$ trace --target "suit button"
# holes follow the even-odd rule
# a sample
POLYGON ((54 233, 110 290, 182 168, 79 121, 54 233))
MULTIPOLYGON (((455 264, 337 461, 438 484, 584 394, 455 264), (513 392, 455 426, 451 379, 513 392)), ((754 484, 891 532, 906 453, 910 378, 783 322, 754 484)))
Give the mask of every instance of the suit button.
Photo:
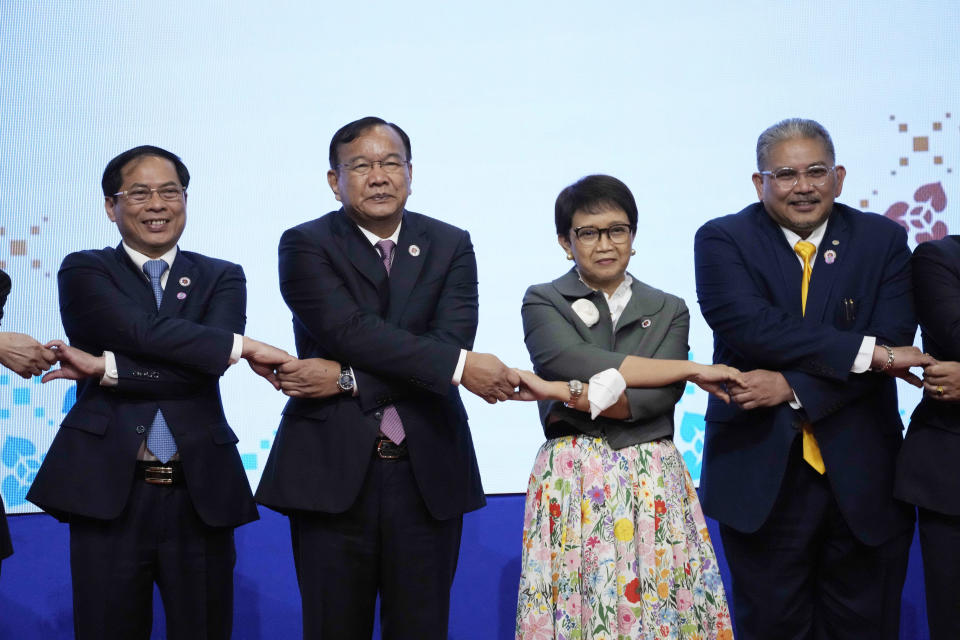
POLYGON ((143 425, 138 425, 135 430, 136 430, 136 433, 141 435, 145 433, 146 429, 147 428, 143 425))
POLYGON ((373 415, 377 420, 381 420, 383 416, 383 411, 381 410, 377 410, 373 415))

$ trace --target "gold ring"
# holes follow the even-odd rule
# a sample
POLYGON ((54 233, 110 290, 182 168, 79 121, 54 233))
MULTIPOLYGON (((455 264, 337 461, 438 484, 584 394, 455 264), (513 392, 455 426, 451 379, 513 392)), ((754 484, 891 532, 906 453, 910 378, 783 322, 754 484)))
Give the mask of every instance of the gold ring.
POLYGON ((944 391, 944 390, 942 386, 938 386, 936 390, 937 390, 937 392, 938 396, 942 396, 944 391))

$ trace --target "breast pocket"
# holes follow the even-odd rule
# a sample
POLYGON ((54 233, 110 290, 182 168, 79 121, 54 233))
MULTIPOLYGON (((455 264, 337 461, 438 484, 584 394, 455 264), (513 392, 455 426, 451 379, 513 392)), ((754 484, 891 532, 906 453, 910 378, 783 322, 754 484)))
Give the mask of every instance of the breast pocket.
POLYGON ((89 433, 94 435, 103 436, 113 420, 112 416, 86 410, 80 408, 74 407, 67 415, 61 423, 61 427, 75 429, 89 433))
POLYGON ((230 426, 225 422, 220 422, 210 425, 211 436, 215 444, 220 445, 226 445, 235 444, 240 440, 230 426))

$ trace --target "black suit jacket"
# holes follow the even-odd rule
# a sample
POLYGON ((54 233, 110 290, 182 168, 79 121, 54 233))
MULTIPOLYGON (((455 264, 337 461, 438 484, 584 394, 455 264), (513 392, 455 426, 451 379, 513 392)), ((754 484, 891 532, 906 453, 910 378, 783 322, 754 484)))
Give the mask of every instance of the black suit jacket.
MULTIPOLYGON (((0 559, 10 556, 13 551, 6 519, 4 505, 0 495, 0 559)), ((8 275, 4 271, 0 270, 0 320, 3 316, 3 308, 8 294, 11 288, 11 281, 8 275)))
POLYGON ((159 311, 149 284, 121 247, 77 252, 65 257, 58 276, 62 322, 72 345, 97 355, 108 349, 116 354, 119 383, 116 387, 101 386, 96 378, 79 381, 76 403, 64 419, 26 498, 60 518, 73 514, 106 520, 116 518, 126 505, 134 477, 137 452, 159 407, 176 441, 191 499, 201 519, 210 526, 235 526, 258 518, 254 501, 236 446, 237 438, 225 419, 219 393, 219 378, 227 368, 234 333, 243 333, 245 322, 245 280, 241 266, 179 250, 171 268, 159 311))
POLYGON ((461 349, 471 349, 475 335, 478 315, 476 262, 468 232, 414 212, 405 212, 389 278, 375 249, 342 209, 285 231, 279 245, 280 291, 291 310, 298 354, 301 358, 324 357, 352 366, 357 378, 358 396, 343 394, 324 399, 291 399, 287 404, 256 495, 258 501, 279 511, 298 510, 341 513, 355 502, 371 459, 383 406, 394 404, 403 422, 413 471, 424 502, 434 518, 446 519, 483 506, 485 501, 466 415, 458 390, 451 381, 461 349))
POLYGON ((804 406, 796 411, 787 404, 745 411, 711 397, 708 404, 701 486, 705 513, 744 533, 756 531, 767 519, 779 491, 789 456, 804 420, 812 424, 838 505, 853 533, 866 544, 879 544, 913 525, 911 513, 893 498, 894 464, 903 434, 894 379, 880 373, 849 373, 864 336, 876 336, 878 344, 911 345, 916 328, 911 289, 910 256, 904 230, 887 218, 835 204, 814 264, 805 317, 801 311, 802 267, 793 249, 759 202, 735 214, 712 220, 698 230, 695 240, 697 293, 703 315, 714 332, 714 360, 745 370, 760 368, 782 372, 804 406))
MULTIPOLYGON (((956 467, 960 454, 960 404, 940 401, 926 395, 913 412, 908 432, 898 461, 896 487, 896 497, 931 510, 951 515, 960 515, 960 474, 956 467)), ((950 236, 941 240, 922 243, 915 249, 912 260, 915 301, 921 328, 924 350, 939 360, 960 362, 960 236, 950 236)))

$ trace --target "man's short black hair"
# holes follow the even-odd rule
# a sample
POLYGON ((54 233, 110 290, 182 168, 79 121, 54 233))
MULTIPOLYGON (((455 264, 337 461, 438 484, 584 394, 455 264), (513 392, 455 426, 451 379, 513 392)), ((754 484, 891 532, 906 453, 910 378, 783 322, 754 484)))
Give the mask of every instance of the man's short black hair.
POLYGON ((122 171, 130 162, 140 157, 151 156, 167 159, 174 165, 181 185, 185 188, 189 186, 190 174, 183 162, 177 155, 164 149, 150 145, 143 145, 128 150, 114 157, 107 165, 102 176, 101 186, 105 197, 111 197, 120 190, 122 183, 122 171))
POLYGON ((376 126, 388 126, 398 133, 404 145, 406 156, 405 161, 412 161, 411 145, 409 137, 398 125, 373 116, 368 116, 349 123, 340 128, 332 137, 329 150, 329 161, 331 170, 336 170, 338 163, 338 146, 350 143, 366 131, 376 126))
POLYGON ((599 213, 609 207, 615 207, 623 210, 627 215, 631 229, 636 231, 638 220, 638 210, 633 196, 626 184, 613 176, 597 174, 584 177, 563 189, 558 196, 555 205, 555 223, 558 236, 567 236, 571 230, 573 217, 578 210, 588 213, 599 213))

